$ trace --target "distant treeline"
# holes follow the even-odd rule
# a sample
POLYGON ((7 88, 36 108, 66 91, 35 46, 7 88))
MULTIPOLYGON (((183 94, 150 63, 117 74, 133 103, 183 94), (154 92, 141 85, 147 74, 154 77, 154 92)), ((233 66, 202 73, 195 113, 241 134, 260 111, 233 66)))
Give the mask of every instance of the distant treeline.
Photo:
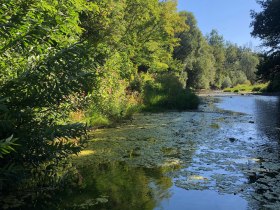
POLYGON ((192 13, 186 12, 180 12, 179 15, 185 19, 189 29, 175 35, 180 39, 180 45, 174 49, 174 59, 181 61, 183 64, 183 71, 186 72, 187 86, 197 89, 206 89, 213 88, 218 89, 238 85, 236 84, 256 83, 256 68, 259 63, 259 57, 257 53, 253 52, 251 48, 247 47, 241 47, 224 40, 222 36, 218 34, 217 30, 212 30, 211 33, 204 37, 198 27, 195 18, 192 13))

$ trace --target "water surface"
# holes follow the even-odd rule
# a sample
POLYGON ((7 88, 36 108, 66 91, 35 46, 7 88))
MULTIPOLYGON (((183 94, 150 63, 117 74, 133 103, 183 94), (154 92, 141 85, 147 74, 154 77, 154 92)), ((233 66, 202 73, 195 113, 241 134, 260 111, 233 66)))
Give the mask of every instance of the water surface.
POLYGON ((53 202, 52 209, 98 209, 123 210, 127 209, 140 210, 193 210, 234 210, 257 209, 280 209, 280 204, 279 123, 279 101, 278 97, 256 96, 228 96, 215 98, 205 98, 203 103, 197 112, 170 112, 154 114, 140 114, 135 116, 133 120, 129 121, 117 128, 98 130, 92 133, 92 139, 87 149, 80 154, 75 160, 82 178, 80 185, 77 189, 63 192, 57 196, 57 202, 53 202))

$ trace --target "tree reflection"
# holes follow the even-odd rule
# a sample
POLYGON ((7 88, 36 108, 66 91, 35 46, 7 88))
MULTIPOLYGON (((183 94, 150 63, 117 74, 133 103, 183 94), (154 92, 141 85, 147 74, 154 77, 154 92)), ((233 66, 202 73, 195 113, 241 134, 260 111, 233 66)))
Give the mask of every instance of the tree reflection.
POLYGON ((195 144, 184 135, 185 118, 179 117, 173 113, 166 113, 165 115, 157 114, 147 117, 143 114, 133 121, 133 125, 129 124, 119 128, 114 128, 102 130, 94 132, 94 137, 86 150, 81 153, 75 160, 80 170, 80 187, 73 191, 65 191, 56 196, 59 200, 52 209, 96 209, 100 210, 107 209, 121 210, 125 209, 140 210, 151 210, 156 208, 162 201, 171 197, 172 177, 173 172, 177 171, 183 158, 188 164, 195 150, 195 144), (173 122, 168 127, 165 122, 173 122), (177 128, 176 133, 173 132, 172 128, 177 128))
POLYGON ((254 200, 258 201, 258 206, 255 206, 255 209, 280 209, 279 196, 280 182, 279 169, 280 171, 279 162, 279 153, 280 129, 279 131, 280 123, 280 102, 279 97, 266 97, 262 96, 255 99, 255 106, 256 128, 258 132, 260 140, 262 138, 262 144, 258 146, 256 153, 260 160, 257 167, 252 172, 248 174, 248 181, 252 184, 255 193, 253 195, 254 200))
POLYGON ((279 131, 280 123, 280 102, 279 98, 275 97, 270 97, 270 99, 269 100, 266 96, 265 98, 258 98, 255 100, 256 112, 255 111, 256 117, 256 122, 258 131, 259 131, 263 134, 269 138, 267 139, 274 140, 272 139, 280 140, 280 129, 279 131))
POLYGON ((162 199, 170 198, 170 193, 168 189, 172 186, 171 178, 164 176, 164 172, 168 169, 164 168, 156 168, 152 169, 131 167, 123 162, 114 162, 112 163, 105 163, 93 165, 82 169, 81 174, 83 174, 83 182, 81 187, 69 193, 64 192, 59 195, 61 201, 56 208, 59 209, 79 209, 83 208, 88 209, 96 209, 100 210, 105 209, 124 210, 122 209, 145 210, 151 210, 155 208, 162 199), (96 198, 101 198, 105 198, 105 202, 96 203, 96 198))

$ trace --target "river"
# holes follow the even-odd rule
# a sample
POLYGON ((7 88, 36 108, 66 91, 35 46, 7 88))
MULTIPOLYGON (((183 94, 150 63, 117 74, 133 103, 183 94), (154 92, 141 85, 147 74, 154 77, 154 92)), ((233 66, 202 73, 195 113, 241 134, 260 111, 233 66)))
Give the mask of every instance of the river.
POLYGON ((80 186, 74 190, 66 190, 56 195, 58 201, 53 203, 51 209, 146 210, 229 210, 264 209, 280 209, 280 163, 279 154, 280 113, 279 98, 273 96, 235 95, 231 96, 203 97, 203 102, 197 111, 187 112, 172 112, 136 114, 134 118, 115 128, 95 130, 92 134, 92 138, 87 149, 73 160, 78 167, 81 175, 80 186))

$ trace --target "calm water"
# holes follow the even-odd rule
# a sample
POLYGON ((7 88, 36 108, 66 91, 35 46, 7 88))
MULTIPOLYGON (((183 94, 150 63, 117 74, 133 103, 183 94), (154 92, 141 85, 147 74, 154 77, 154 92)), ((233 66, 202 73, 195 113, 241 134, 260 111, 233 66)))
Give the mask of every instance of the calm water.
POLYGON ((257 96, 231 96, 226 97, 219 97, 219 102, 208 101, 206 105, 201 106, 201 112, 173 112, 157 114, 145 114, 137 115, 134 120, 130 121, 118 128, 102 130, 93 133, 92 142, 87 149, 75 160, 82 177, 80 187, 74 190, 68 190, 56 195, 56 199, 45 209, 66 209, 151 210, 234 210, 257 209, 279 209, 280 193, 279 135, 280 119, 279 99, 275 97, 257 96))
POLYGON ((266 135, 272 139, 279 140, 280 118, 280 104, 279 97, 275 96, 258 96, 250 95, 248 96, 241 96, 227 97, 223 97, 220 103, 217 104, 218 107, 225 110, 230 110, 236 112, 240 112, 245 113, 251 116, 253 120, 256 124, 256 132, 262 133, 266 135))

